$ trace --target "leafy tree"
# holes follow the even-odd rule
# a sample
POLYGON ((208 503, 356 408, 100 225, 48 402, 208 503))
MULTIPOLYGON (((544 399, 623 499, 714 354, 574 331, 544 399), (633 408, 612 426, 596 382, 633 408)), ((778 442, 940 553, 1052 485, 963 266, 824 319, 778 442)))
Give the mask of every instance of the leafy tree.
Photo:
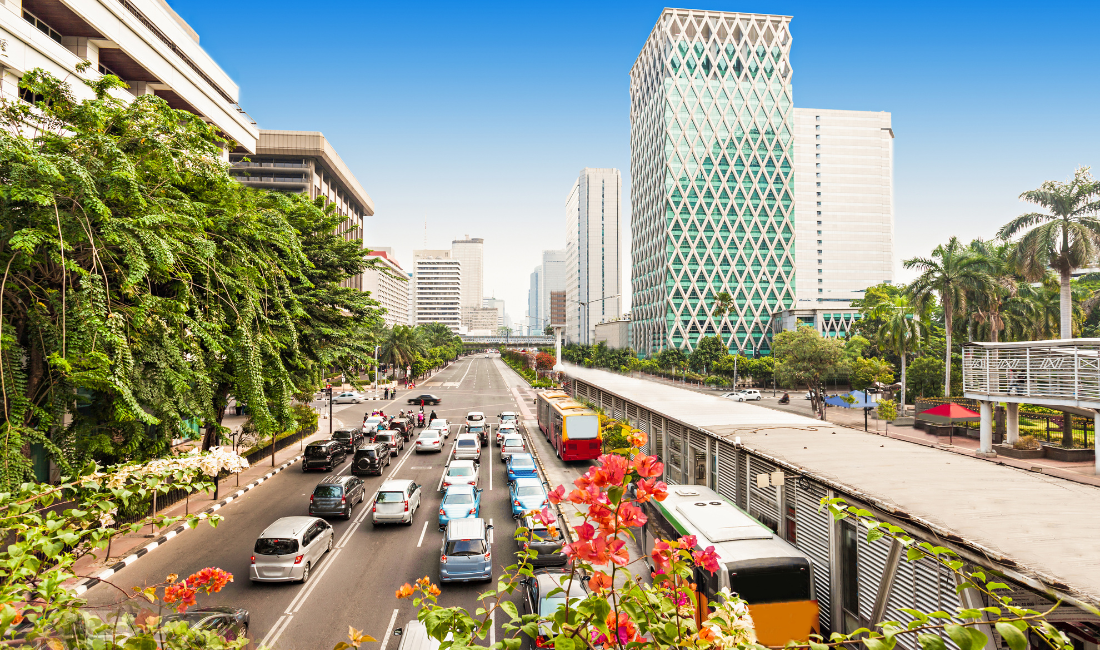
POLYGON ((776 360, 775 373, 785 384, 805 386, 812 396, 812 406, 824 420, 824 408, 822 379, 827 375, 835 372, 843 358, 843 347, 840 341, 830 338, 825 338, 813 327, 803 326, 794 331, 784 331, 776 335, 773 344, 773 354, 776 360))
POLYGON ((539 370, 551 370, 555 363, 555 358, 553 355, 539 351, 536 356, 536 368, 539 370))
POLYGON ((1060 338, 1067 339, 1072 338, 1072 308, 1071 279, 1073 271, 1095 262, 1100 248, 1100 182, 1093 178, 1087 166, 1076 170, 1073 178, 1066 182, 1046 181, 1038 189, 1023 192, 1019 199, 1046 209, 1048 212, 1033 212, 1016 217, 1000 229, 998 236, 1006 240, 1021 234, 1016 249, 1016 260, 1028 281, 1042 280, 1048 268, 1058 272, 1060 280, 1060 338))
POLYGON ((860 357, 850 362, 849 376, 852 388, 856 390, 864 390, 877 382, 885 384, 893 383, 894 379, 893 367, 883 360, 876 358, 864 358, 860 357))
POLYGON ((688 363, 691 370, 695 372, 703 372, 705 368, 713 371, 717 363, 725 357, 729 356, 729 351, 718 335, 714 336, 701 338, 688 358, 688 363))
POLYGON ((989 340, 994 343, 999 342, 1002 331, 1006 330, 1005 315, 1005 304, 1019 297, 1018 265, 1015 256, 1015 245, 1005 242, 989 242, 978 239, 971 242, 970 249, 982 262, 991 281, 986 291, 977 292, 970 301, 975 307, 972 314, 977 324, 988 330, 989 340))
POLYGON ((662 350, 656 355, 655 359, 661 369, 668 370, 683 368, 687 361, 687 357, 681 349, 669 347, 662 350))
POLYGON ((942 359, 930 356, 924 356, 915 359, 909 369, 908 378, 916 394, 923 397, 936 395, 942 390, 944 374, 944 363, 942 359))
POLYGON ((416 327, 425 346, 431 348, 448 345, 457 340, 461 340, 458 336, 453 333, 449 327, 442 323, 427 323, 416 327))
POLYGON ((858 334, 856 334, 847 338, 843 345, 843 351, 845 359, 850 361, 862 357, 865 350, 870 347, 871 343, 868 339, 858 334))
POLYGON ((873 313, 882 323, 876 335, 880 348, 892 350, 901 360, 901 402, 903 414, 906 402, 906 369, 907 357, 918 350, 924 329, 922 316, 927 316, 927 308, 923 314, 914 309, 907 296, 897 296, 886 302, 882 302, 875 306, 873 313))
POLYGON ((414 362, 420 359, 421 353, 426 351, 425 343, 419 329, 405 325, 398 324, 385 330, 381 344, 380 359, 402 371, 407 367, 411 368, 414 362))
POLYGON ((993 283, 985 270, 983 261, 963 247, 955 236, 947 244, 937 246, 930 257, 917 257, 906 260, 902 265, 907 269, 918 269, 922 274, 908 286, 908 291, 917 309, 924 309, 937 299, 943 311, 946 340, 945 363, 945 395, 950 395, 951 376, 950 357, 952 350, 952 332, 954 325, 953 317, 956 310, 965 311, 968 296, 989 289, 993 283))

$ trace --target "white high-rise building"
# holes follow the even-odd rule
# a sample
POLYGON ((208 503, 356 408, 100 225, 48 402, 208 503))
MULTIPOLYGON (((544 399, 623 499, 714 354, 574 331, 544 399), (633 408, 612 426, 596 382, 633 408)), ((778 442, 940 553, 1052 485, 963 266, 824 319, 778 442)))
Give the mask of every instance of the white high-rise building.
POLYGON ((470 238, 467 234, 465 239, 452 241, 451 253, 450 257, 461 261, 463 280, 461 305, 463 310, 467 312, 481 307, 484 295, 483 282, 484 250, 484 238, 470 238))
POLYGON ((414 326, 437 322, 447 325, 452 331, 457 332, 461 326, 462 264, 460 260, 452 259, 450 250, 414 250, 415 316, 414 326))
POLYGON ((405 325, 409 320, 409 288, 408 276, 394 257, 392 248, 381 247, 373 248, 368 256, 374 260, 376 267, 363 271, 362 289, 370 292, 373 298, 379 301, 386 313, 382 316, 385 324, 391 327, 398 324, 405 325))
POLYGON ((621 271, 621 178, 619 170, 611 168, 584 168, 569 193, 566 204, 566 341, 589 344, 594 341, 594 324, 621 315, 622 294, 621 271))
POLYGON ((528 298, 528 304, 526 324, 531 331, 535 331, 539 329, 540 318, 539 303, 541 292, 540 288, 542 280, 543 267, 539 264, 530 275, 530 282, 528 298))
POLYGON ((848 307, 851 300, 861 298, 865 289, 876 284, 893 281, 893 137, 890 112, 794 108, 794 163, 796 271, 796 309, 828 309, 848 307))
POLYGON ((489 297, 487 298, 483 298, 482 305, 485 308, 491 308, 497 310, 497 318, 496 327, 498 328, 507 326, 506 322, 505 303, 504 299, 497 299, 494 297, 489 297))
POLYGON ((539 321, 538 328, 540 332, 544 332, 546 327, 551 324, 550 296, 553 291, 566 291, 567 272, 566 249, 543 250, 540 280, 539 297, 539 321))

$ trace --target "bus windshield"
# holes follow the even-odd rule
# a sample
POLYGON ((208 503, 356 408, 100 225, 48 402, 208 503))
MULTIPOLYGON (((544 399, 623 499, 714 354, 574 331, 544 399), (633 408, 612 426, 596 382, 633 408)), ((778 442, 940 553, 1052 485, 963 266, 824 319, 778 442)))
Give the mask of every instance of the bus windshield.
POLYGON ((811 578, 809 565, 789 566, 766 566, 746 568, 730 571, 730 579, 731 591, 738 595, 750 605, 757 604, 800 601, 810 600, 811 595, 810 584, 811 578))
POLYGON ((566 417, 566 437, 571 440, 588 440, 597 438, 598 434, 598 416, 594 415, 574 415, 566 417))

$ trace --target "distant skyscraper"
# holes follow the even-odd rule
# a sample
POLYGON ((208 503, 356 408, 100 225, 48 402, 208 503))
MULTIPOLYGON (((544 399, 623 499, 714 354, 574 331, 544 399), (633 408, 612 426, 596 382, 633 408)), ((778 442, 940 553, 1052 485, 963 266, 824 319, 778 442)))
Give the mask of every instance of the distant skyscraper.
POLYGON ((460 260, 451 258, 451 250, 414 250, 415 314, 415 326, 436 322, 445 324, 453 331, 457 332, 461 325, 461 309, 462 265, 460 260))
POLYGON ((483 274, 484 240, 480 238, 471 238, 467 235, 464 239, 452 241, 451 258, 461 260, 463 281, 461 305, 464 310, 470 310, 482 307, 483 291, 483 274))
POLYGON ((621 179, 619 169, 586 168, 581 171, 568 196, 566 204, 566 341, 592 343, 595 323, 621 315, 622 294, 621 273, 621 179))
MULTIPOLYGON (((562 249, 543 251, 540 279, 539 305, 540 331, 545 331, 545 327, 551 323, 550 316, 550 296, 553 291, 565 291, 567 274, 566 251, 562 249)), ((564 320, 560 323, 564 325, 564 320)))
POLYGON ((368 257, 373 258, 377 267, 363 271, 362 289, 371 292, 373 298, 379 301, 386 312, 382 317, 385 324, 392 327, 397 324, 406 325, 409 320, 409 307, 410 284, 407 280, 408 276, 394 257, 392 248, 384 247, 372 247, 368 257))
POLYGON ((795 143, 794 154, 796 217, 796 309, 832 309, 850 306, 850 300, 861 298, 866 287, 893 280, 893 133, 890 113, 883 112, 794 108, 795 143))
POLYGON ((528 299, 527 322, 528 327, 533 331, 540 329, 540 317, 539 308, 540 288, 542 271, 543 267, 539 264, 531 274, 528 299))
POLYGON ((665 8, 631 70, 632 283, 632 340, 639 353, 654 353, 665 347, 692 349, 702 336, 719 334, 729 346, 747 353, 768 352, 767 328, 772 313, 793 304, 795 296, 793 129, 789 17, 665 8), (732 312, 720 317, 712 316, 713 295, 723 290, 734 298, 732 312))
POLYGON ((502 299, 497 299, 493 297, 483 298, 482 304, 484 308, 492 308, 497 310, 497 328, 507 326, 507 319, 505 309, 505 301, 502 299))

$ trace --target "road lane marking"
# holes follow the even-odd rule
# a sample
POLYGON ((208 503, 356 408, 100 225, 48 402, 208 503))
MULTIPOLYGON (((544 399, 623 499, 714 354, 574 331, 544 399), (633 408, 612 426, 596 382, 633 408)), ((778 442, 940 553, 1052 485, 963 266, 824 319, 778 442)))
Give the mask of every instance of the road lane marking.
MULTIPOLYGON (((301 585, 294 599, 290 603, 285 611, 286 614, 291 615, 297 611, 297 606, 299 602, 312 585, 317 583, 314 579, 323 575, 323 570, 321 573, 313 575, 308 583, 301 585)), ((338 549, 336 553, 326 553, 322 561, 326 571, 331 562, 331 559, 340 553, 338 549)))
POLYGON ((489 615, 490 628, 489 626, 489 636, 490 646, 494 645, 496 640, 495 633, 495 613, 496 609, 495 606, 489 615))
POLYGON ((428 526, 429 521, 425 521, 423 529, 416 548, 421 548, 428 526))
POLYGON ((394 626, 399 610, 394 609, 390 621, 384 636, 380 650, 386 650, 393 631, 394 626))
MULTIPOLYGON (((287 616, 283 614, 278 620, 275 625, 271 628, 259 644, 260 647, 269 648, 273 642, 272 636, 286 622, 287 616)), ((274 638, 277 638, 277 633, 274 638)), ((280 630, 279 634, 281 634, 280 630)))
POLYGON ((305 604, 312 592, 321 581, 329 568, 334 565, 335 560, 343 549, 336 549, 329 561, 325 563, 323 568, 316 576, 312 578, 304 591, 302 596, 297 605, 291 613, 296 614, 299 609, 305 604))

